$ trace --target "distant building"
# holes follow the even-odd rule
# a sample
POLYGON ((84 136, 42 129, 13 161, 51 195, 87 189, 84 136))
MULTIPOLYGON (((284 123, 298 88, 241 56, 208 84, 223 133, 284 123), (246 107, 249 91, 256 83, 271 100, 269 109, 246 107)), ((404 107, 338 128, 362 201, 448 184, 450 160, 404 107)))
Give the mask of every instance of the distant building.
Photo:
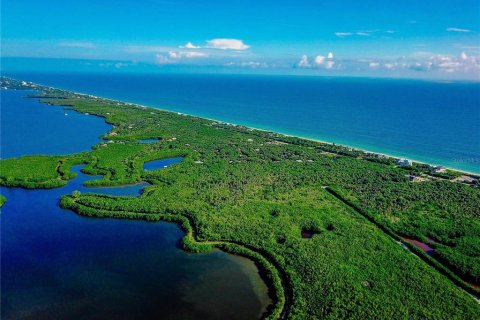
POLYGON ((411 166, 412 164, 413 163, 409 160, 407 159, 397 159, 396 162, 399 166, 404 167, 411 166))
POLYGON ((434 172, 442 172, 446 170, 445 167, 441 166, 433 166, 432 168, 434 172))

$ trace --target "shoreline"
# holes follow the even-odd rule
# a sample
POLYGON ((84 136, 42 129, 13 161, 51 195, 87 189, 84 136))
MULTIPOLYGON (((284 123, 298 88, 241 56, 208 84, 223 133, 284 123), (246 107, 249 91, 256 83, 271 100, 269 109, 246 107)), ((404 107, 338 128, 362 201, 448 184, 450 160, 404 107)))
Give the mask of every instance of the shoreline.
MULTIPOLYGON (((56 102, 52 102, 52 105, 62 106, 62 98, 67 95, 73 98, 84 99, 89 98, 92 102, 92 108, 98 105, 110 105, 106 111, 109 111, 110 113, 107 112, 106 115, 115 114, 112 112, 118 113, 114 110, 120 110, 123 108, 132 108, 131 111, 133 113, 136 107, 139 115, 138 119, 142 122, 142 113, 146 113, 148 111, 154 109, 159 111, 155 113, 160 116, 161 116, 163 112, 163 116, 175 118, 188 124, 188 123, 196 121, 201 125, 209 125, 213 127, 218 124, 209 124, 208 120, 209 121, 216 121, 211 119, 188 115, 177 112, 177 115, 173 114, 176 112, 146 106, 138 104, 128 103, 122 102, 122 106, 118 103, 116 103, 118 105, 116 109, 115 106, 115 102, 120 102, 122 101, 116 100, 108 99, 90 95, 75 93, 72 94, 70 91, 56 90, 58 91, 51 91, 50 92, 48 88, 43 90, 45 95, 47 95, 50 93, 54 94, 58 94, 58 100, 56 102), (182 120, 178 115, 186 115, 187 117, 182 120)), ((224 122, 220 122, 221 126, 218 127, 227 131, 231 131, 247 135, 250 135, 255 141, 257 137, 264 137, 268 138, 268 141, 277 139, 286 143, 290 143, 292 148, 303 145, 312 149, 317 148, 316 145, 314 144, 309 144, 305 142, 309 140, 318 142, 318 140, 313 139, 301 138, 289 140, 280 137, 294 137, 296 136, 287 135, 273 132, 273 131, 259 129, 237 125, 231 125, 231 127, 226 126, 224 122), (271 133, 272 133, 272 136, 262 134, 258 133, 261 131, 271 133), (255 131, 259 131, 256 134, 255 131)), ((195 239, 195 231, 196 225, 191 223, 190 227, 192 228, 192 240, 198 241, 203 239, 195 239)), ((282 269, 275 267, 275 259, 271 260, 267 258, 267 262, 273 263, 274 270, 275 268, 278 273, 281 273, 282 269)), ((351 157, 355 158, 363 158, 363 154, 360 154, 360 152, 367 153, 364 150, 356 149, 360 151, 357 155, 351 157)), ((238 244, 244 248, 250 249, 247 245, 240 243, 232 242, 228 242, 231 244, 238 244)), ((38 95, 39 96, 32 96, 31 98, 39 99, 39 102, 46 102, 42 100, 42 96, 38 95)), ((395 170, 392 161, 387 163, 391 168, 391 170, 395 170)), ((94 114, 95 115, 101 117, 109 118, 103 114, 104 113, 94 114)), ((333 150, 337 150, 339 154, 343 154, 343 151, 341 149, 333 148, 333 150)), ((130 141, 129 138, 131 136, 126 135, 126 136, 122 138, 126 140, 123 141, 130 141)), ((141 211, 137 213, 134 209, 131 213, 136 215, 140 215, 141 211)), ((285 291, 285 287, 282 282, 283 281, 278 281, 281 286, 285 291)), ((89 204, 76 203, 79 205, 83 205, 90 208, 89 204)), ((120 212, 129 211, 123 209, 115 209, 120 212)), ((207 243, 214 246, 216 241, 210 242, 207 243)), ((189 220, 188 212, 184 217, 189 220)), ((76 103, 72 102, 72 107, 76 107, 76 103)), ((86 109, 79 109, 81 110, 90 112, 88 108, 86 109)), ((284 299, 290 295, 286 294, 284 297, 284 299)), ((238 138, 243 140, 243 135, 238 138)), ((284 302, 284 307, 289 304, 284 302)), ((227 240, 219 240, 223 242, 229 241, 227 240)), ((134 216, 135 219, 141 216, 134 216)), ((186 241, 190 240, 189 238, 185 238, 186 241)), ((326 144, 336 144, 324 142, 326 144)), ((75 199, 71 200, 75 203, 75 199)), ((103 215, 107 212, 102 212, 103 215)), ((191 245, 194 243, 187 243, 191 245)), ((249 141, 253 141, 250 138, 249 141)), ((99 211, 101 210, 97 208, 99 211)), ((76 212, 80 214, 82 213, 76 212)))
POLYGON ((192 218, 186 214, 175 214, 161 213, 157 212, 148 214, 142 212, 120 211, 115 211, 105 210, 101 213, 96 212, 92 207, 76 203, 71 195, 64 195, 60 200, 60 207, 71 211, 80 216, 101 219, 107 218, 123 220, 142 220, 151 223, 159 222, 176 224, 184 233, 182 240, 181 250, 192 253, 199 254, 205 254, 217 249, 228 254, 235 256, 247 258, 254 263, 259 273, 260 277, 268 289, 268 296, 271 302, 260 316, 259 320, 276 319, 287 319, 293 298, 292 287, 285 271, 273 257, 265 251, 243 243, 232 240, 209 240, 199 239, 196 230, 197 226, 193 222, 192 218), (126 216, 119 216, 119 212, 126 213, 126 216))
MULTIPOLYGON (((373 151, 348 145, 325 141, 320 139, 285 133, 268 129, 264 129, 252 126, 229 122, 204 116, 200 116, 192 114, 166 109, 159 107, 143 105, 138 103, 127 101, 118 100, 111 98, 97 96, 79 92, 68 91, 68 90, 49 87, 50 88, 74 93, 75 94, 101 99, 128 104, 132 106, 166 112, 212 121, 231 126, 238 127, 243 127, 247 129, 259 131, 267 133, 272 133, 287 137, 296 138, 319 143, 338 146, 352 149, 355 151, 361 152, 367 154, 373 154, 387 158, 398 159, 407 159, 415 163, 433 166, 437 166, 437 164, 422 161, 411 158, 407 158, 386 153, 373 151)), ((459 169, 441 165, 439 165, 448 170, 478 177, 480 177, 480 172, 476 172, 459 169)))
MULTIPOLYGON (((257 273, 267 290, 268 303, 262 306, 261 312, 258 316, 258 320, 277 319, 284 319, 290 309, 290 303, 293 299, 291 291, 291 285, 285 271, 272 256, 265 252, 252 246, 231 240, 205 240, 198 237, 197 232, 197 226, 192 218, 184 213, 175 214, 156 212, 149 215, 144 212, 125 211, 127 216, 117 216, 114 211, 104 210, 103 214, 85 214, 74 207, 64 206, 64 199, 72 196, 67 194, 60 197, 60 202, 56 206, 71 211, 75 214, 88 219, 97 218, 106 218, 122 220, 145 221, 149 223, 167 223, 176 225, 182 230, 181 245, 178 249, 188 253, 197 254, 208 254, 216 250, 235 257, 247 259, 252 262, 257 273)), ((146 183, 144 187, 153 186, 151 182, 144 180, 133 183, 110 185, 86 186, 85 182, 98 180, 94 177, 104 176, 82 172, 85 163, 71 165, 67 170, 76 175, 66 180, 66 185, 52 187, 47 189, 34 187, 29 190, 47 190, 63 188, 73 180, 77 179, 79 174, 73 171, 73 167, 81 167, 80 172, 84 175, 93 178, 83 182, 82 186, 89 192, 93 189, 104 189, 128 187, 146 183)), ((125 103, 125 102, 97 97, 91 95, 75 93, 70 91, 47 87, 47 89, 59 90, 68 93, 93 98, 125 103)), ((8 199, 0 193, 0 209, 8 199)), ((25 98, 33 98, 40 104, 48 106, 40 97, 30 97, 25 98)), ((99 195, 108 197, 123 196, 98 192, 99 195)), ((8 187, 8 189, 27 189, 23 186, 8 187)), ((133 104, 129 107, 145 107, 133 104)), ((130 195, 126 197, 139 197, 140 195, 130 195)), ((102 116, 92 115, 99 118, 107 119, 102 116)), ((158 160, 151 160, 143 163, 153 162, 158 160)), ((23 90, 13 89, 13 91, 25 91, 23 90)), ((84 206, 92 210, 96 210, 91 207, 84 206)), ((72 111, 82 114, 79 110, 72 111)), ((39 88, 37 92, 43 90, 39 88)), ((110 132, 111 128, 106 133, 110 132)))
MULTIPOLYGON (((205 119, 215 121, 229 125, 236 126, 242 126, 251 129, 268 133, 273 133, 281 135, 287 137, 296 138, 320 143, 330 145, 334 145, 342 147, 349 148, 355 151, 362 152, 366 154, 372 154, 380 156, 387 158, 398 159, 407 159, 415 163, 428 165, 433 166, 438 166, 430 162, 426 162, 417 160, 416 159, 403 157, 381 152, 378 152, 356 147, 344 144, 335 143, 313 138, 283 133, 266 129, 263 129, 250 126, 246 126, 237 124, 229 123, 223 121, 207 118, 203 118, 205 119)), ((480 171, 477 173, 470 171, 454 168, 442 165, 441 166, 445 169, 457 172, 475 176, 480 176, 480 171)), ((175 111, 162 110, 162 111, 173 112, 175 111)), ((146 107, 151 108, 155 109, 155 107, 146 107)), ((188 115, 191 116, 198 117, 193 115, 188 115)))
MULTIPOLYGON (((409 159, 412 163, 423 164, 433 166, 440 166, 447 170, 456 172, 471 176, 480 177, 480 170, 477 172, 454 168, 447 165, 439 165, 431 162, 421 161, 408 157, 398 156, 388 153, 374 151, 345 144, 325 141, 317 138, 306 137, 299 135, 284 133, 280 131, 274 131, 278 129, 264 129, 249 125, 238 124, 204 116, 200 116, 188 113, 180 112, 159 107, 151 106, 125 100, 119 100, 114 98, 98 96, 91 94, 71 90, 58 87, 54 87, 31 82, 27 81, 26 84, 45 88, 53 90, 59 90, 67 93, 71 93, 76 95, 105 100, 117 103, 123 103, 132 106, 147 109, 151 109, 164 112, 174 113, 180 115, 188 116, 216 122, 227 125, 237 127, 243 127, 250 130, 254 130, 268 133, 272 133, 286 137, 296 138, 319 143, 338 146, 352 149, 352 150, 366 154, 372 154, 386 158, 397 159, 409 159)), ((13 78, 5 77, 4 78, 20 82, 23 80, 18 80, 13 78)), ((33 88, 33 90, 39 90, 34 88, 33 88)))

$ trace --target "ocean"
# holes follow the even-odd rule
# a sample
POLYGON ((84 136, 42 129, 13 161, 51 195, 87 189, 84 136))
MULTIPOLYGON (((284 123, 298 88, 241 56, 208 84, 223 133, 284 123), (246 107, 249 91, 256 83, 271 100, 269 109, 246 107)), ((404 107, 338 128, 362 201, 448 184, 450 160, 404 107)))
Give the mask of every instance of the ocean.
POLYGON ((235 75, 166 74, 93 73, 12 73, 4 75, 61 88, 149 106, 297 136, 325 141, 453 168, 480 173, 480 83, 440 82, 409 80, 282 76, 235 75))

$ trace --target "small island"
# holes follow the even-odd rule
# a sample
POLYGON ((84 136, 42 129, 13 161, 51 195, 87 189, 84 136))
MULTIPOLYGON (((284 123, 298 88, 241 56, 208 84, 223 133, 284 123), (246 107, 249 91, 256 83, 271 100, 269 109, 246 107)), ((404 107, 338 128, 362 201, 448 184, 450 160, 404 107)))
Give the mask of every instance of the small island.
MULTIPOLYGON (((176 222, 184 229, 183 249, 204 254, 214 248, 247 257, 256 262, 269 288, 273 303, 263 317, 267 319, 373 318, 390 319, 475 319, 480 311, 478 302, 480 278, 480 193, 478 175, 363 151, 344 146, 314 141, 246 127, 53 88, 2 77, 1 89, 36 90, 35 98, 48 105, 104 118, 112 127, 89 152, 58 156, 35 155, 1 160, 0 183, 3 187, 54 188, 63 186, 77 175, 71 170, 74 165, 85 164, 81 172, 102 177, 85 182, 87 187, 121 186, 145 182, 149 184, 138 197, 117 196, 75 192, 62 197, 60 206, 87 217, 176 222), (146 162, 179 157, 183 160, 160 170, 143 170, 146 162)), ((1 196, 0 205, 9 200, 1 196)))

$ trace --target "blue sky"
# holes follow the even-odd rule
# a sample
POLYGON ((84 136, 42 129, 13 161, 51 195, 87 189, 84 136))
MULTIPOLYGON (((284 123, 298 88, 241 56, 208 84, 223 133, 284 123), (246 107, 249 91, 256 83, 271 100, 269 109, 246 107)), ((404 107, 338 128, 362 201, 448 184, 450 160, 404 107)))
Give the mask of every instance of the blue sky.
MULTIPOLYGON (((369 1, 301 1, 221 1, 153 0, 133 1, 115 0, 92 1, 52 0, 48 1, 2 0, 2 62, 5 67, 14 67, 10 57, 76 59, 77 63, 68 63, 71 68, 87 67, 109 70, 176 71, 248 72, 265 73, 406 77, 480 80, 480 1, 369 1)), ((38 68, 39 59, 28 59, 21 63, 23 68, 38 68)), ((49 65, 54 68, 56 59, 49 59, 49 65)))

